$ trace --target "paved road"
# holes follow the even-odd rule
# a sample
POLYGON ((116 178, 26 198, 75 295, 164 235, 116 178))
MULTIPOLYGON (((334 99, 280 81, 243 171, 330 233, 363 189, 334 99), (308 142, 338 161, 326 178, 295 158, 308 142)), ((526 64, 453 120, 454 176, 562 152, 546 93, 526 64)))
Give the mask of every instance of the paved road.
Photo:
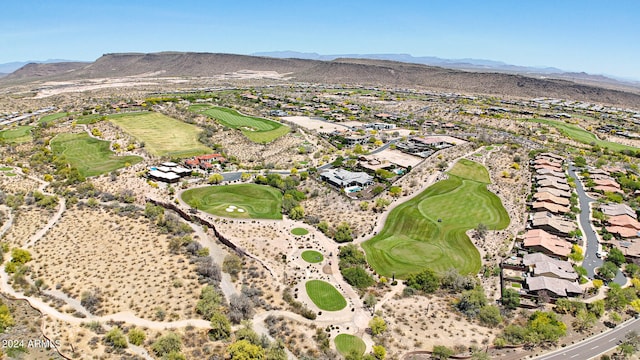
POLYGON ((640 331, 640 319, 632 319, 615 328, 600 334, 596 335, 578 343, 535 358, 537 360, 583 360, 595 358, 601 354, 606 352, 616 347, 620 341, 625 339, 625 335, 632 331, 640 331))
MULTIPOLYGON (((599 242, 591 222, 590 217, 591 212, 590 203, 596 200, 587 195, 585 191, 582 183, 579 179, 576 173, 576 168, 571 164, 568 170, 570 176, 575 179, 576 187, 576 191, 579 199, 580 209, 579 220, 586 239, 586 246, 585 257, 582 265, 587 271, 587 275, 590 279, 594 279, 595 275, 595 269, 603 264, 603 260, 598 258, 596 254, 599 248, 599 242)), ((620 270, 613 281, 621 285, 625 285, 627 280, 620 270)))
POLYGON ((376 154, 388 148, 392 144, 394 144, 399 140, 395 139, 397 140, 392 140, 388 142, 376 149, 368 153, 370 154, 376 154))

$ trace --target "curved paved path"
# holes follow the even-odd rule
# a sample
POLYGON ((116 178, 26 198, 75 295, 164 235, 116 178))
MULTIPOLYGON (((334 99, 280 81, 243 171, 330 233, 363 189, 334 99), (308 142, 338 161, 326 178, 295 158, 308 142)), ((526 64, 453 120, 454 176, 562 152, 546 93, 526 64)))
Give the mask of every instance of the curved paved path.
MULTIPOLYGON (((591 279, 595 279, 595 269, 599 267, 603 264, 603 260, 598 258, 596 254, 600 247, 598 236, 593 227, 591 220, 591 204, 596 199, 589 197, 584 189, 583 185, 576 172, 576 168, 571 163, 568 170, 569 175, 575 180, 576 190, 578 197, 580 209, 579 220, 579 225, 582 232, 586 239, 585 244, 585 256, 582 265, 587 271, 587 276, 591 279)), ((613 282, 623 286, 627 283, 627 279, 619 269, 613 282)))

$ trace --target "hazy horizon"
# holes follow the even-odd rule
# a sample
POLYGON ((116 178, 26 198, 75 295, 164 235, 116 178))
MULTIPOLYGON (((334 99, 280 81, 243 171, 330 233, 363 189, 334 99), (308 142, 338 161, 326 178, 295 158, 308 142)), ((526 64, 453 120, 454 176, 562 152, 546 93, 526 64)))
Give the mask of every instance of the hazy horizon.
POLYGON ((105 53, 183 51, 242 54, 247 55, 259 52, 292 51, 324 54, 409 54, 415 57, 429 56, 447 59, 473 59, 497 61, 516 66, 539 67, 553 67, 568 71, 640 80, 640 67, 636 66, 640 53, 640 44, 637 40, 640 27, 634 16, 640 12, 640 2, 624 1, 605 3, 598 1, 527 2, 497 1, 478 2, 463 0, 454 3, 407 1, 390 4, 382 1, 357 1, 345 3, 331 0, 319 6, 302 2, 282 1, 271 3, 247 1, 241 3, 188 1, 178 3, 146 0, 133 3, 117 0, 106 3, 91 3, 75 0, 58 3, 44 3, 29 0, 4 4, 0 35, 0 63, 53 59, 93 61, 105 53))

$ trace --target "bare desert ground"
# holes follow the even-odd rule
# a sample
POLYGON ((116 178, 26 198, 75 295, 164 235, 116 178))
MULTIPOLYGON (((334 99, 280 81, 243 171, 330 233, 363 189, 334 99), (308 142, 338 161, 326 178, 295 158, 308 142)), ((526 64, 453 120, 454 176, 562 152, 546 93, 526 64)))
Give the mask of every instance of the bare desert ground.
POLYGON ((48 286, 62 291, 73 298, 80 299, 84 292, 95 292, 98 288, 102 296, 97 311, 101 314, 111 314, 126 311, 147 319, 178 319, 195 318, 194 308, 200 289, 195 269, 184 256, 171 254, 167 248, 169 237, 161 233, 143 217, 128 218, 100 208, 73 208, 67 210, 57 225, 33 247, 32 277, 43 279, 48 286))

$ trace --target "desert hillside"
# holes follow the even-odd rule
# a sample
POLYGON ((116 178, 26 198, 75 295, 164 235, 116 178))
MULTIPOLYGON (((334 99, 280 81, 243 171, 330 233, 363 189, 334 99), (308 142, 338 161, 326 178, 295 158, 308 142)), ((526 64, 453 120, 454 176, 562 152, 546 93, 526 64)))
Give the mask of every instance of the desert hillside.
POLYGON ((424 65, 381 60, 355 59, 338 59, 331 61, 288 59, 226 54, 169 52, 147 54, 137 53, 105 54, 92 63, 29 64, 0 80, 0 86, 39 80, 54 81, 134 76, 141 77, 207 77, 244 70, 263 71, 273 71, 285 75, 292 81, 331 84, 357 84, 374 86, 418 88, 474 94, 502 96, 506 95, 526 98, 549 97, 608 104, 627 107, 637 107, 640 102, 640 93, 606 88, 557 79, 544 79, 512 74, 462 71, 424 65))

